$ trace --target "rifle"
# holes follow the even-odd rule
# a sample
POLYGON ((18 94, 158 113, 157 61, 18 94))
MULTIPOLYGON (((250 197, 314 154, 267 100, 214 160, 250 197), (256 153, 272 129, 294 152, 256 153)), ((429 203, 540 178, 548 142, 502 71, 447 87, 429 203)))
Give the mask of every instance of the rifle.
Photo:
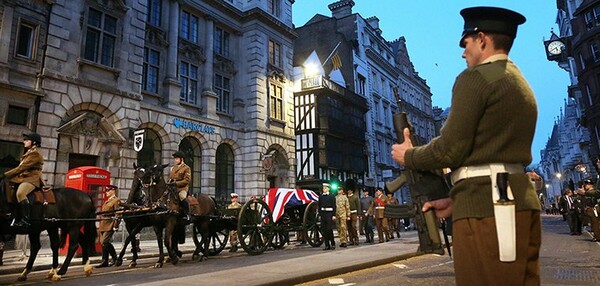
MULTIPOLYGON (((444 250, 439 233, 439 221, 436 217, 432 209, 422 213, 422 208, 425 202, 442 198, 448 197, 449 189, 441 171, 429 171, 405 169, 397 179, 385 184, 389 191, 394 192, 398 190, 401 186, 407 183, 409 184, 409 190, 414 210, 410 213, 414 215, 415 223, 417 227, 419 240, 419 247, 416 253, 436 253, 442 255, 444 254, 444 250)), ((409 121, 405 112, 402 111, 393 115, 393 122, 398 144, 404 143, 403 129, 407 128, 411 131, 410 140, 414 146, 418 146, 419 142, 409 121)), ((395 88, 394 93, 398 102, 398 106, 401 107, 401 101, 397 91, 395 88)))

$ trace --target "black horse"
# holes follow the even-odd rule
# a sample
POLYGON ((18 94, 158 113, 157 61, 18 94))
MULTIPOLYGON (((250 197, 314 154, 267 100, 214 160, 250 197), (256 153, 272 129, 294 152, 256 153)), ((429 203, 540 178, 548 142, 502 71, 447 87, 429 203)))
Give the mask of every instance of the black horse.
MULTIPOLYGON (((121 265, 127 246, 143 228, 153 226, 156 235, 159 251, 159 258, 155 265, 156 269, 162 267, 164 262, 163 243, 163 230, 165 231, 164 241, 171 264, 177 264, 181 254, 177 249, 177 242, 181 239, 175 239, 176 228, 185 226, 188 222, 182 220, 179 215, 180 209, 176 187, 167 184, 163 179, 163 171, 169 164, 155 165, 149 168, 137 167, 134 163, 134 179, 126 205, 134 204, 150 208, 148 212, 141 211, 123 214, 128 234, 123 247, 116 262, 117 267, 121 265)), ((206 215, 215 215, 216 207, 213 200, 209 196, 201 195, 199 199, 201 212, 194 212, 192 222, 201 230, 205 230, 207 234, 209 219, 206 215)), ((194 260, 200 251, 205 255, 199 259, 206 257, 206 251, 210 242, 206 239, 203 250, 198 244, 194 256, 194 260)), ((134 246, 132 250, 133 256, 129 266, 134 268, 137 264, 137 250, 134 246)))
MULTIPOLYGON (((87 193, 73 188, 53 188, 56 204, 33 204, 31 208, 31 225, 27 232, 31 245, 29 258, 25 268, 18 280, 25 281, 32 268, 37 255, 41 247, 40 236, 41 232, 46 230, 49 236, 53 259, 52 268, 48 274, 48 278, 58 282, 67 271, 71 261, 79 245, 82 247, 82 262, 86 275, 91 275, 92 267, 89 263, 89 257, 94 251, 94 246, 97 235, 96 225, 95 227, 96 211, 92 198, 87 193), (69 238, 68 253, 60 269, 57 272, 59 248, 66 244, 67 233, 69 238), (83 227, 83 233, 79 230, 83 227), (59 238, 59 228, 61 234, 59 238)), ((8 234, 16 234, 18 230, 13 229, 10 225, 10 214, 15 210, 16 205, 8 202, 15 198, 8 199, 6 189, 9 185, 0 180, 0 238, 8 234)), ((29 200, 32 201, 32 193, 29 200)))

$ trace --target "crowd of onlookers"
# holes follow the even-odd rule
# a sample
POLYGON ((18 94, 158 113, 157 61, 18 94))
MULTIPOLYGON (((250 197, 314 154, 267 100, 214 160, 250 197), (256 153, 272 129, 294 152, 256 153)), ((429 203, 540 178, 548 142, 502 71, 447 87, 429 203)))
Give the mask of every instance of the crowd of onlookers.
POLYGON ((563 219, 568 223, 571 235, 581 235, 583 226, 589 225, 593 236, 592 242, 600 241, 600 222, 598 217, 600 213, 600 192, 597 187, 598 183, 594 186, 594 181, 590 179, 587 179, 579 183, 577 190, 567 189, 559 199, 558 206, 551 206, 550 211, 546 210, 547 213, 556 214, 556 210, 552 208, 557 208, 558 213, 563 215, 563 219))

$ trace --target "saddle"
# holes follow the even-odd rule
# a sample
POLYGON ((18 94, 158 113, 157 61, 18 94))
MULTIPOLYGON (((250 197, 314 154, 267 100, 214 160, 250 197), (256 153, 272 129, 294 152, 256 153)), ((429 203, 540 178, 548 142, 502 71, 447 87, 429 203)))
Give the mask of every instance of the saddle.
MULTIPOLYGON (((48 204, 56 204, 56 199, 52 187, 48 186, 42 186, 41 188, 37 188, 33 191, 27 196, 31 203, 47 205, 48 204)), ((16 189, 18 188, 18 184, 12 184, 12 183, 8 185, 6 194, 6 198, 8 203, 15 204, 17 203, 16 198, 16 189)))

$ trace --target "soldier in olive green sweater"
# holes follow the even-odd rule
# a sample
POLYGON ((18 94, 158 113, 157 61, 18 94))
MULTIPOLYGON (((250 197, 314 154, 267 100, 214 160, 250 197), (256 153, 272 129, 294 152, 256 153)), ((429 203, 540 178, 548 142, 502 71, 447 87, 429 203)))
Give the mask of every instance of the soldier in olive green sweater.
POLYGON ((525 17, 507 9, 485 7, 466 8, 461 13, 465 20, 465 29, 459 45, 464 48, 463 57, 469 66, 456 79, 452 92, 452 102, 450 114, 440 135, 424 146, 413 147, 409 137, 409 129, 404 130, 405 142, 392 146, 392 156, 400 164, 415 170, 427 170, 449 168, 455 172, 459 170, 492 168, 491 164, 502 164, 510 174, 508 180, 516 206, 516 260, 512 262, 500 262, 492 196, 491 177, 496 174, 457 176, 448 198, 425 203, 424 209, 434 208, 437 217, 453 217, 453 238, 455 273, 457 285, 540 285, 539 250, 541 238, 540 206, 534 188, 523 168, 532 161, 531 148, 537 117, 537 104, 532 90, 518 68, 508 58, 518 25, 525 22, 525 17))

